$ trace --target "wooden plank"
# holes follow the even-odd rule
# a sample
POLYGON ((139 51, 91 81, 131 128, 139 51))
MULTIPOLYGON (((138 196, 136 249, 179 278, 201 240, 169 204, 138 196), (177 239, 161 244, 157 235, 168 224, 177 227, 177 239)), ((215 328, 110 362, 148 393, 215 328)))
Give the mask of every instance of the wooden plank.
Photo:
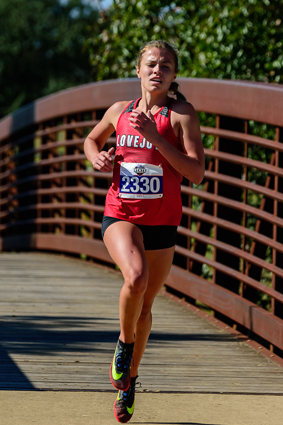
MULTIPOLYGON (((12 390, 19 389, 113 391, 108 373, 119 332, 118 302, 122 279, 117 272, 71 258, 40 253, 0 253, 0 390, 12 390)), ((164 391, 283 394, 283 368, 225 331, 191 311, 160 294, 157 298, 153 310, 153 328, 139 372, 143 391, 164 391)))

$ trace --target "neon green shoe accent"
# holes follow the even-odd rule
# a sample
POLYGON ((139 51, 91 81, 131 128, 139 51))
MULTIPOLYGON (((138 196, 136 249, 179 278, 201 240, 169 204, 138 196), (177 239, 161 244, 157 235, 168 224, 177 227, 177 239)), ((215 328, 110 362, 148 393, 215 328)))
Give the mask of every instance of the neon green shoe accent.
POLYGON ((135 401, 134 402, 131 408, 130 408, 126 406, 127 410, 130 415, 132 415, 134 411, 135 401))
MULTIPOLYGON (((135 401, 134 401, 132 406, 130 407, 126 406, 126 408, 129 414, 132 415, 133 415, 135 403, 135 401)), ((117 401, 123 400, 119 397, 120 391, 118 392, 117 401)))
POLYGON ((111 371, 113 379, 117 381, 118 380, 122 377, 123 373, 123 372, 119 374, 119 373, 116 372, 115 364, 115 360, 117 348, 116 348, 113 361, 112 364, 112 373, 111 371))

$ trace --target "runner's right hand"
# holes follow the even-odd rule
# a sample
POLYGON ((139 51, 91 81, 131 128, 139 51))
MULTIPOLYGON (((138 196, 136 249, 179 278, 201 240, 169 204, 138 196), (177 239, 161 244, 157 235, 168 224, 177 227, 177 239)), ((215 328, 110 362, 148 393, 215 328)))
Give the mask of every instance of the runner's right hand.
POLYGON ((114 166, 112 162, 113 161, 112 156, 114 152, 114 147, 112 147, 107 151, 102 151, 96 155, 94 162, 92 164, 94 168, 100 171, 104 172, 108 172, 112 171, 114 166))

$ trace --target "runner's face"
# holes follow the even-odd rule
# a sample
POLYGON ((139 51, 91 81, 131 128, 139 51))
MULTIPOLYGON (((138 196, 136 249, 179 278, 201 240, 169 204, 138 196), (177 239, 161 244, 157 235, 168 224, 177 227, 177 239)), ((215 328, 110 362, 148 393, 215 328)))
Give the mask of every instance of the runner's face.
POLYGON ((167 92, 171 84, 176 78, 175 65, 174 59, 172 53, 165 49, 159 49, 155 47, 147 50, 144 53, 141 60, 139 69, 137 69, 137 74, 140 79, 142 84, 145 89, 151 92, 162 91, 166 91, 167 92))

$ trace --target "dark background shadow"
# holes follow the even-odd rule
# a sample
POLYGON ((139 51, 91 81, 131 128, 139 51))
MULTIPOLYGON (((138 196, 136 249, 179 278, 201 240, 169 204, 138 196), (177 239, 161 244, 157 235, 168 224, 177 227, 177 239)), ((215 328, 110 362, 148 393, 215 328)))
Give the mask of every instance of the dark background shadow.
MULTIPOLYGON (((89 352, 95 355, 96 351, 101 353, 105 351, 105 355, 109 355, 109 345, 105 350, 100 346, 97 350, 94 343, 111 343, 116 344, 118 335, 117 331, 91 330, 90 326, 103 328, 103 324, 99 323, 106 320, 101 318, 62 317, 50 316, 19 316, 15 317, 7 316, 2 316, 0 320, 0 390, 37 390, 13 360, 12 356, 25 355, 30 357, 35 356, 54 356, 60 354, 60 357, 66 358, 74 353, 85 353, 89 352), (68 331, 68 327, 72 329, 68 331)), ((108 321, 117 319, 107 319, 108 321)))
MULTIPOLYGON (((33 385, 13 360, 12 356, 25 356, 29 357, 52 356, 60 355, 60 357, 68 359, 73 353, 92 353, 95 357, 96 352, 102 353, 111 360, 113 353, 109 351, 109 343, 115 346, 118 336, 118 319, 113 319, 97 317, 81 318, 83 317, 57 316, 24 316, 2 316, 0 320, 0 390, 26 390, 37 389, 33 385), (113 320, 113 331, 105 330, 105 321, 109 322, 113 320), (105 348, 102 347, 105 342, 105 348)), ((156 342, 161 345, 171 341, 232 341, 237 342, 237 339, 228 334, 185 334, 152 332, 149 340, 149 344, 156 342)))

